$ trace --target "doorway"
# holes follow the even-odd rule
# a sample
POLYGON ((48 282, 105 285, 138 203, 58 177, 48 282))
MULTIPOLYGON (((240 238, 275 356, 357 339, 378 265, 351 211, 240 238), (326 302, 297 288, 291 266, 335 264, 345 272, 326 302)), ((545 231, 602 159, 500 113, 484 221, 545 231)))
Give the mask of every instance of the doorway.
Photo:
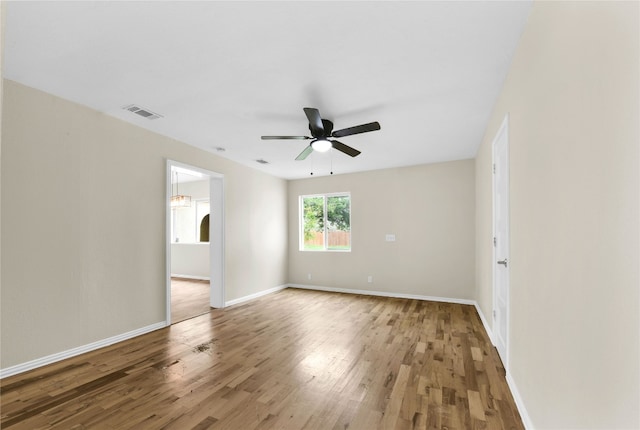
POLYGON ((509 314, 510 265, 509 256, 510 235, 509 218, 509 156, 508 115, 507 113, 492 143, 493 167, 493 240, 494 244, 493 261, 493 331, 495 345, 506 369, 508 369, 509 314))
POLYGON ((212 308, 224 308, 224 265, 223 261, 224 237, 224 175, 171 160, 167 160, 166 225, 166 326, 207 312, 212 308))

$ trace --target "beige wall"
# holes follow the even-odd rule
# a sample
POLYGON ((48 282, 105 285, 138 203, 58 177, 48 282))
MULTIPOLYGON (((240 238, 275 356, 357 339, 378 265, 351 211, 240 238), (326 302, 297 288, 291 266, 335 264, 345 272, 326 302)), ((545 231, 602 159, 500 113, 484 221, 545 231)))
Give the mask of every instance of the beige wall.
POLYGON ((7 80, 5 84, 2 137, 2 214, 1 367, 4 368, 165 321, 165 208, 166 158, 224 174, 226 202, 225 255, 226 299, 231 300, 284 284, 287 276, 287 187, 286 182, 81 106, 7 80))
MULTIPOLYGON (((3 86, 4 78, 3 80, 4 60, 4 46, 5 24, 5 12, 6 2, 1 0, 0 1, 0 243, 1 241, 1 215, 2 211, 1 186, 1 165, 2 155, 1 157, 2 149, 2 117, 3 95, 3 86)), ((0 274, 2 271, 2 265, 1 250, 0 253, 0 274)), ((0 292, 1 288, 1 275, 0 277, 0 292)), ((1 297, 0 295, 0 308, 1 306, 1 297)), ((0 331, 1 329, 1 320, 0 322, 0 331)), ((1 343, 1 336, 0 341, 1 343)))
POLYGON ((473 160, 436 164, 289 181, 289 282, 296 284, 463 299, 474 299, 474 164, 473 160), (337 252, 299 252, 298 196, 306 194, 340 192, 351 192, 352 208, 352 249, 351 253, 337 252), (396 234, 396 242, 385 242, 385 234, 396 234), (369 275, 373 276, 373 283, 366 283, 369 275), (313 279, 306 278, 310 272, 313 279))
POLYGON ((476 161, 477 221, 477 297, 485 315, 491 315, 491 142, 506 112, 510 114, 511 246, 511 297, 510 372, 535 428, 639 428, 639 257, 639 75, 639 2, 535 2, 501 95, 494 110, 476 161))

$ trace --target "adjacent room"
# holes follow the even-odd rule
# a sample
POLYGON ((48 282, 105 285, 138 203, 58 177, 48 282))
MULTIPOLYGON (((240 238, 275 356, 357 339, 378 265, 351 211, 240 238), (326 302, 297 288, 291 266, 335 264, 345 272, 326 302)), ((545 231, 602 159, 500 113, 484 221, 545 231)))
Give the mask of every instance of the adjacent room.
POLYGON ((639 429, 640 417, 640 3, 636 1, 197 2, 1 2, 0 301, 0 427, 10 429, 469 429, 639 429))
POLYGON ((211 307, 210 300, 210 242, 210 200, 209 177, 198 172, 178 167, 171 167, 170 229, 170 241, 171 313, 171 322, 176 323, 209 312, 211 307))

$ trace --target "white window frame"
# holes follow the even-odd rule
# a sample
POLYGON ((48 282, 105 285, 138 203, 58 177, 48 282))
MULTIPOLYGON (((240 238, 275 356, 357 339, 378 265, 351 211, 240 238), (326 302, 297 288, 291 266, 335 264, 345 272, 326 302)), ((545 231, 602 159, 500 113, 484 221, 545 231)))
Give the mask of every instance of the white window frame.
POLYGON ((307 194, 299 196, 299 214, 298 218, 299 224, 299 251, 308 252, 351 252, 353 247, 352 238, 352 209, 353 209, 351 196, 350 192, 335 192, 333 193, 307 194), (329 249, 328 247, 327 218, 327 199, 330 197, 349 197, 349 249, 329 249), (323 236, 323 249, 305 249, 304 240, 304 206, 303 202, 305 198, 312 198, 315 197, 323 197, 323 224, 325 230, 323 236))

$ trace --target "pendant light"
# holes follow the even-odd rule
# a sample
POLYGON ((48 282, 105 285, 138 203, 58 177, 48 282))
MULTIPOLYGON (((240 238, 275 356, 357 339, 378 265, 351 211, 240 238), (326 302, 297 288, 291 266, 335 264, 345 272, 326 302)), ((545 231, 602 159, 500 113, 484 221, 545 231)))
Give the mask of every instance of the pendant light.
POLYGON ((178 189, 178 172, 175 173, 176 194, 171 196, 170 207, 172 208, 187 207, 191 207, 191 196, 180 195, 178 189))

